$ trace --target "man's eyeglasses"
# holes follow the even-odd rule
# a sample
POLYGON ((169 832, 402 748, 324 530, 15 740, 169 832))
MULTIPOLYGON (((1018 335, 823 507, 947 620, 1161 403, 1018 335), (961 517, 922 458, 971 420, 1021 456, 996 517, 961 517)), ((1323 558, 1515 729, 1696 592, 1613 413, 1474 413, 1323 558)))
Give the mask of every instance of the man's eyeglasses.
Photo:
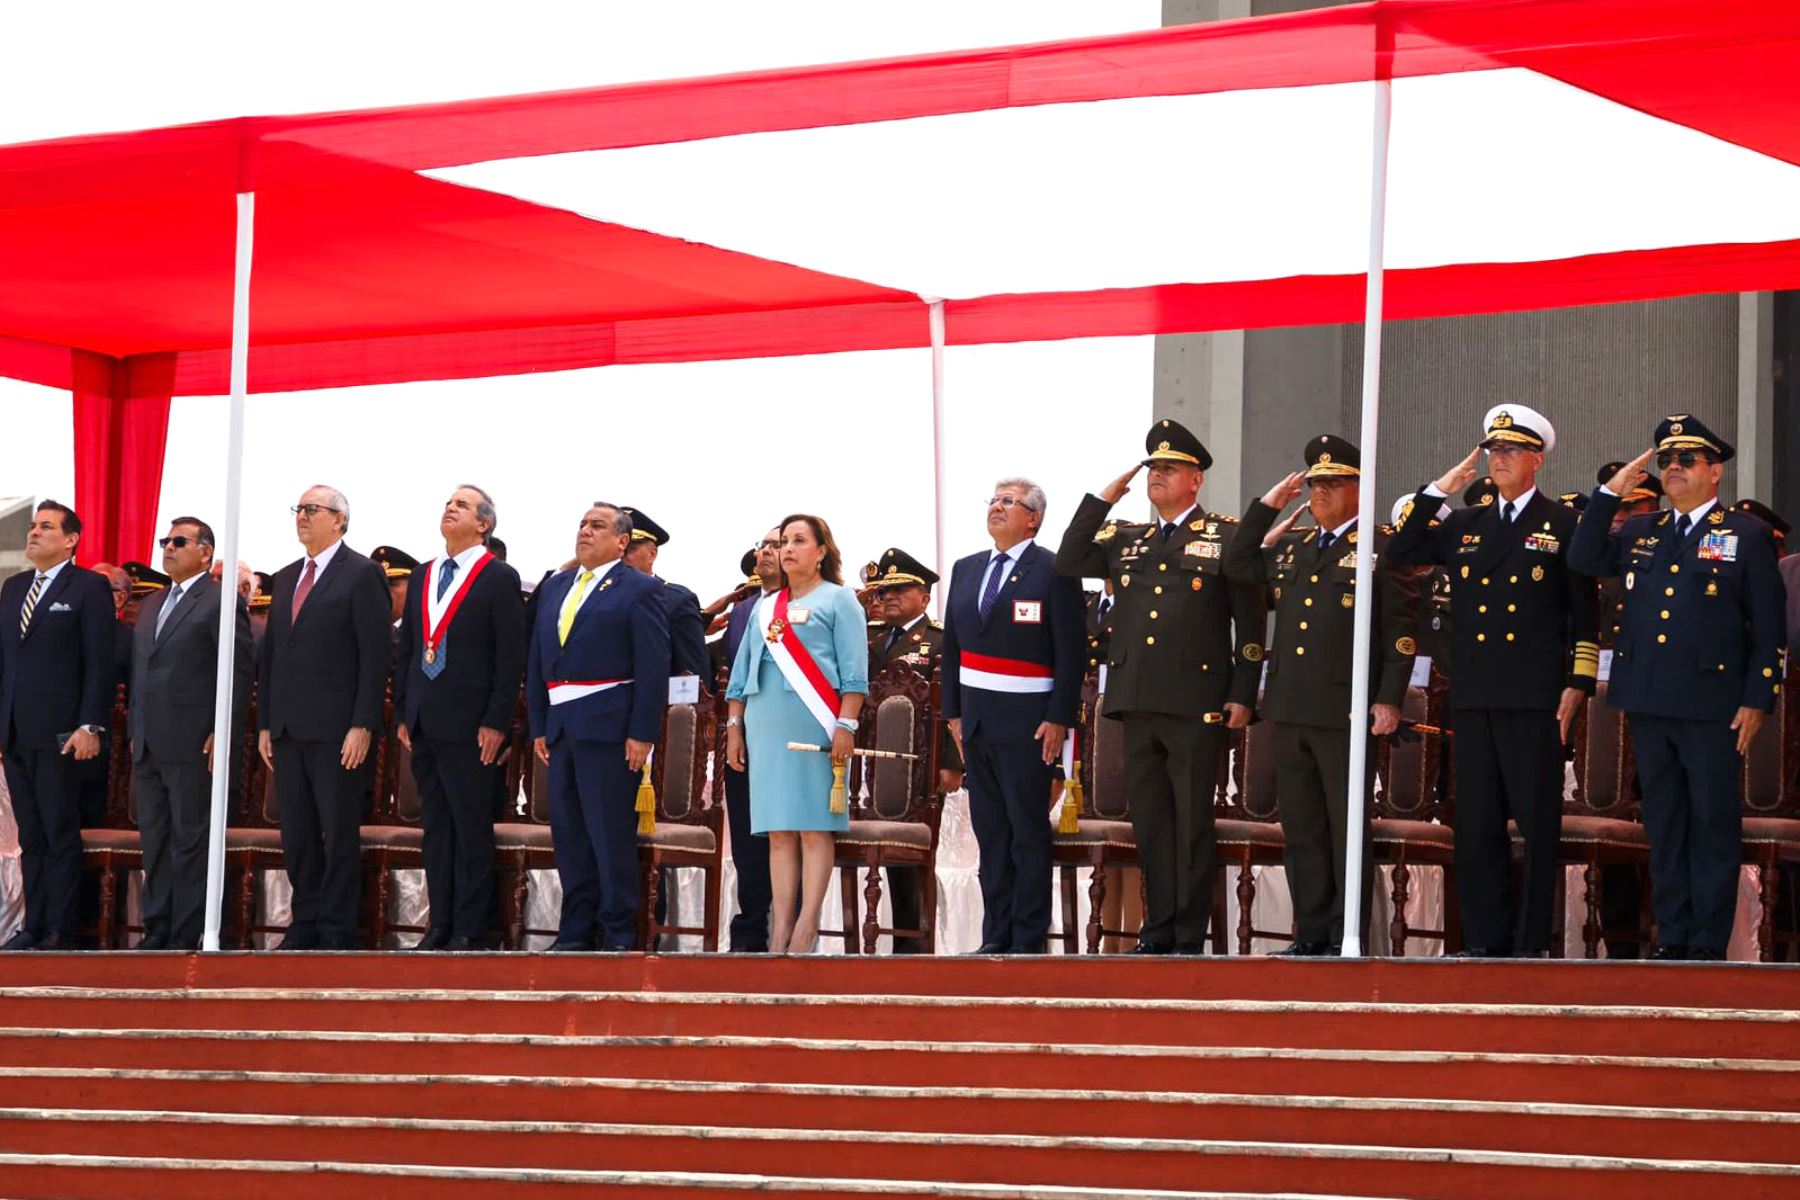
POLYGON ((166 550, 172 549, 179 550, 191 545, 209 545, 209 543, 197 538, 190 538, 184 535, 174 535, 159 540, 158 545, 166 550))
POLYGON ((1672 463, 1678 464, 1685 469, 1691 469, 1698 464, 1710 463, 1710 459, 1703 452, 1689 451, 1658 453, 1656 460, 1659 470, 1666 470, 1672 463))
POLYGON ((297 515, 315 516, 324 512, 337 513, 341 510, 325 505, 306 503, 308 504, 299 504, 291 507, 290 511, 297 515))
POLYGON ((1029 511, 1036 511, 1024 501, 1008 495, 1001 495, 990 498, 988 507, 1000 506, 1007 509, 1015 507, 1024 507, 1029 511))

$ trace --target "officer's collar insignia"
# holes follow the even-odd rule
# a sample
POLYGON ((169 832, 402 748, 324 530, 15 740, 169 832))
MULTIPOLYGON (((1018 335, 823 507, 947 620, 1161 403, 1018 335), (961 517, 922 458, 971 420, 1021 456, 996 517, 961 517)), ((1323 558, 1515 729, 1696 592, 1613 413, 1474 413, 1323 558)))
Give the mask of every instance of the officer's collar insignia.
POLYGON ((1708 516, 1707 520, 1710 524, 1717 525, 1723 523, 1725 516, 1722 510, 1715 508, 1708 516))
POLYGON ((1356 530, 1352 530, 1347 534, 1346 539, 1350 544, 1355 545, 1357 542, 1357 537, 1358 535, 1356 530))
POLYGON ((1494 502, 1494 497, 1492 493, 1484 493, 1479 500, 1479 504, 1483 506, 1491 506, 1494 502))
POLYGON ((1189 524, 1190 531, 1196 532, 1200 532, 1207 526, 1203 519, 1196 519, 1189 524))

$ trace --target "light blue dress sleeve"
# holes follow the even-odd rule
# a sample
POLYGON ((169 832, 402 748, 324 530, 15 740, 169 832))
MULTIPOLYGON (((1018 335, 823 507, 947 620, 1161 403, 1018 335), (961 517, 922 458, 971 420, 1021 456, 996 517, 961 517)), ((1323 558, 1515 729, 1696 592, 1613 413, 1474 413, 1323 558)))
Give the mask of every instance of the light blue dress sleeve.
POLYGON ((833 597, 833 650, 838 670, 838 690, 840 695, 854 693, 866 695, 868 690, 868 629, 867 616, 852 590, 846 587, 838 587, 833 597))
MULTIPOLYGON (((754 670, 751 663, 756 650, 755 641, 762 637, 757 616, 753 613, 739 646, 729 677, 726 696, 729 701, 743 701, 751 692, 756 691, 754 670)), ((766 596, 757 600, 758 606, 768 601, 766 596)))

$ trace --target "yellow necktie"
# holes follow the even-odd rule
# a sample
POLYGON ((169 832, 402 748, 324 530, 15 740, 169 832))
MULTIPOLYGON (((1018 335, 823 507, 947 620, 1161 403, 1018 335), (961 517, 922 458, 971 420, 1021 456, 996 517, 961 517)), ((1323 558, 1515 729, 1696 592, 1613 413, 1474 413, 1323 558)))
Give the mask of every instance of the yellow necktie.
POLYGON ((566 645, 567 638, 588 586, 594 576, 591 570, 583 569, 578 577, 576 586, 564 604, 559 620, 559 645, 566 645))

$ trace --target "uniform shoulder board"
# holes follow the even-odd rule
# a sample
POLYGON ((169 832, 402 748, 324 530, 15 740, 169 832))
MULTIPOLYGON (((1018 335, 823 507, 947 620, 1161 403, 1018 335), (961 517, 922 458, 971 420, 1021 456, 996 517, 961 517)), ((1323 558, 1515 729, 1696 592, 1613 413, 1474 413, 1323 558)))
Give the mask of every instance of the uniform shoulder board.
POLYGON ((1217 521, 1223 524, 1234 525, 1238 524, 1238 520, 1234 515, 1208 513, 1206 519, 1210 521, 1217 521))
POLYGON ((930 628, 942 631, 945 627, 940 619, 934 618, 928 618, 930 628))

